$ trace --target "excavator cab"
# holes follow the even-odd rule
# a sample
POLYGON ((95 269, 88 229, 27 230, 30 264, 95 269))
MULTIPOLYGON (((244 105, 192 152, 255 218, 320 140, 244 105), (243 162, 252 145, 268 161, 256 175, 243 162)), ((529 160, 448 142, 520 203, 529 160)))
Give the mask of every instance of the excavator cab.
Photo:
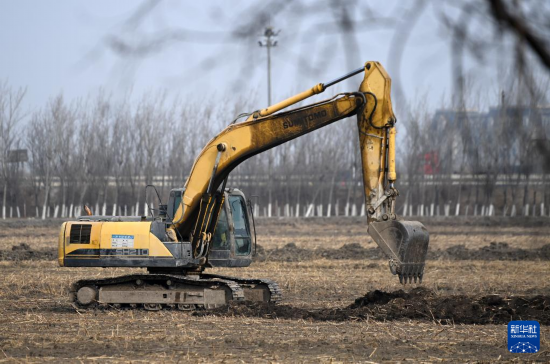
POLYGON ((225 191, 225 196, 224 203, 220 212, 212 240, 212 247, 207 261, 213 266, 226 267, 242 267, 250 265, 253 253, 253 244, 255 241, 255 236, 253 236, 254 226, 254 222, 251 210, 248 208, 244 194, 240 190, 234 189, 230 189, 225 191))
MULTIPOLYGON (((253 244, 255 244, 254 223, 252 212, 247 203, 246 198, 243 192, 237 189, 226 189, 224 192, 224 198, 213 233, 210 251, 208 258, 208 262, 211 266, 220 267, 246 267, 251 264, 253 253, 253 244)), ((173 189, 170 194, 167 210, 168 219, 173 216, 181 202, 184 189, 173 189)))

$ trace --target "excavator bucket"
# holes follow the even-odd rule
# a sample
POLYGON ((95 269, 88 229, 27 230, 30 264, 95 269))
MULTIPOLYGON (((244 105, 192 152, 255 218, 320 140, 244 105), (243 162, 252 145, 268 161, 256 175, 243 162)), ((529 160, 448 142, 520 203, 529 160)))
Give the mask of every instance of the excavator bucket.
POLYGON ((429 238, 429 234, 424 225, 416 221, 405 221, 391 220, 382 222, 372 222, 369 226, 369 233, 384 252, 390 259, 389 263, 391 272, 399 275, 400 282, 404 284, 408 282, 410 283, 419 281, 421 284, 428 248, 429 238))

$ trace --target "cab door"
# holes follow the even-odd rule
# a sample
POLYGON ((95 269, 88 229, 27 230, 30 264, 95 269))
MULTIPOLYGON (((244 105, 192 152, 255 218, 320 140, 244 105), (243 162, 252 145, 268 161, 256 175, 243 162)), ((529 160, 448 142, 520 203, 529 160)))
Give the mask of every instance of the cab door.
POLYGON ((251 252, 252 241, 251 236, 251 232, 247 207, 246 202, 243 196, 239 194, 229 194, 229 202, 232 218, 234 237, 234 252, 235 256, 249 256, 251 252))
POLYGON ((229 190, 225 192, 224 206, 222 206, 214 232, 212 242, 212 247, 210 251, 208 261, 212 266, 219 267, 245 267, 250 265, 252 260, 251 251, 252 240, 251 239, 249 217, 243 193, 238 190, 229 190))

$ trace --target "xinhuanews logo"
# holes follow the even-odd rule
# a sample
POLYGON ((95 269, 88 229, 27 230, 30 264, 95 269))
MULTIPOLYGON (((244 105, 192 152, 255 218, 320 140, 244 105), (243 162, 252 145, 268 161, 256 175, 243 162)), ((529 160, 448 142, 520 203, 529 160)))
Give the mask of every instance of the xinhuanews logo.
POLYGON ((537 353, 540 349, 540 324, 536 321, 511 321, 508 325, 508 350, 512 353, 537 353))

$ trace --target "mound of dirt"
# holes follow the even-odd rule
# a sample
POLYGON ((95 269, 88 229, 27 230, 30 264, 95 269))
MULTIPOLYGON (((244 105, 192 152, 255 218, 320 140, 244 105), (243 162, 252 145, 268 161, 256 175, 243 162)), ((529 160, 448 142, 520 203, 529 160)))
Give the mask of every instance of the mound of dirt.
MULTIPOLYGON (((298 247, 293 243, 290 243, 281 248, 271 249, 266 249, 259 245, 257 247, 257 255, 256 259, 260 261, 277 261, 292 262, 323 258, 336 260, 345 259, 385 259, 385 256, 379 248, 365 248, 357 243, 346 244, 337 249, 326 248, 306 249, 298 247)), ((531 249, 527 250, 519 248, 513 248, 504 242, 491 242, 490 245, 482 247, 478 249, 471 249, 467 248, 463 245, 456 245, 443 250, 430 250, 428 253, 429 260, 504 260, 550 260, 550 243, 538 249, 531 249)))
POLYGON ((415 319, 442 320, 448 323, 479 324, 505 324, 512 320, 537 320, 541 322, 550 323, 550 296, 504 296, 496 295, 474 296, 461 295, 439 296, 432 291, 423 287, 419 287, 407 292, 401 290, 388 293, 376 290, 368 293, 364 296, 357 299, 348 309, 367 309, 375 318, 389 320, 403 318, 415 319))
POLYGON ((265 249, 258 244, 256 253, 256 259, 260 261, 281 261, 292 262, 313 259, 315 258, 313 250, 300 248, 293 243, 288 243, 283 248, 271 249, 265 249))
POLYGON ((469 249, 462 245, 458 245, 450 247, 445 250, 430 251, 428 255, 428 259, 470 260, 485 260, 489 261, 496 260, 550 260, 550 244, 547 244, 538 249, 531 249, 527 250, 519 248, 511 248, 507 242, 491 242, 490 245, 482 247, 478 249, 469 249))
POLYGON ((256 259, 260 261, 279 261, 292 262, 324 258, 329 259, 377 259, 382 257, 382 252, 376 248, 367 249, 356 243, 346 244, 338 249, 324 249, 320 248, 314 249, 306 249, 298 247, 293 243, 290 243, 281 248, 271 249, 265 249, 258 245, 256 259))
POLYGON ((0 250, 0 261, 10 261, 33 260, 52 260, 57 259, 57 252, 52 249, 46 249, 34 250, 26 243, 21 243, 18 245, 13 245, 11 250, 0 250))
POLYGON ((257 317, 279 319, 302 319, 318 321, 351 321, 372 319, 381 321, 405 319, 411 319, 441 322, 443 324, 506 324, 512 320, 535 320, 544 325, 550 324, 550 296, 512 296, 506 297, 497 295, 477 296, 456 295, 450 296, 438 296, 434 291, 420 287, 407 292, 400 290, 393 292, 372 291, 357 299, 352 305, 343 308, 311 310, 284 305, 260 303, 238 303, 234 302, 227 306, 213 310, 196 312, 195 315, 204 316, 209 315, 257 317))

